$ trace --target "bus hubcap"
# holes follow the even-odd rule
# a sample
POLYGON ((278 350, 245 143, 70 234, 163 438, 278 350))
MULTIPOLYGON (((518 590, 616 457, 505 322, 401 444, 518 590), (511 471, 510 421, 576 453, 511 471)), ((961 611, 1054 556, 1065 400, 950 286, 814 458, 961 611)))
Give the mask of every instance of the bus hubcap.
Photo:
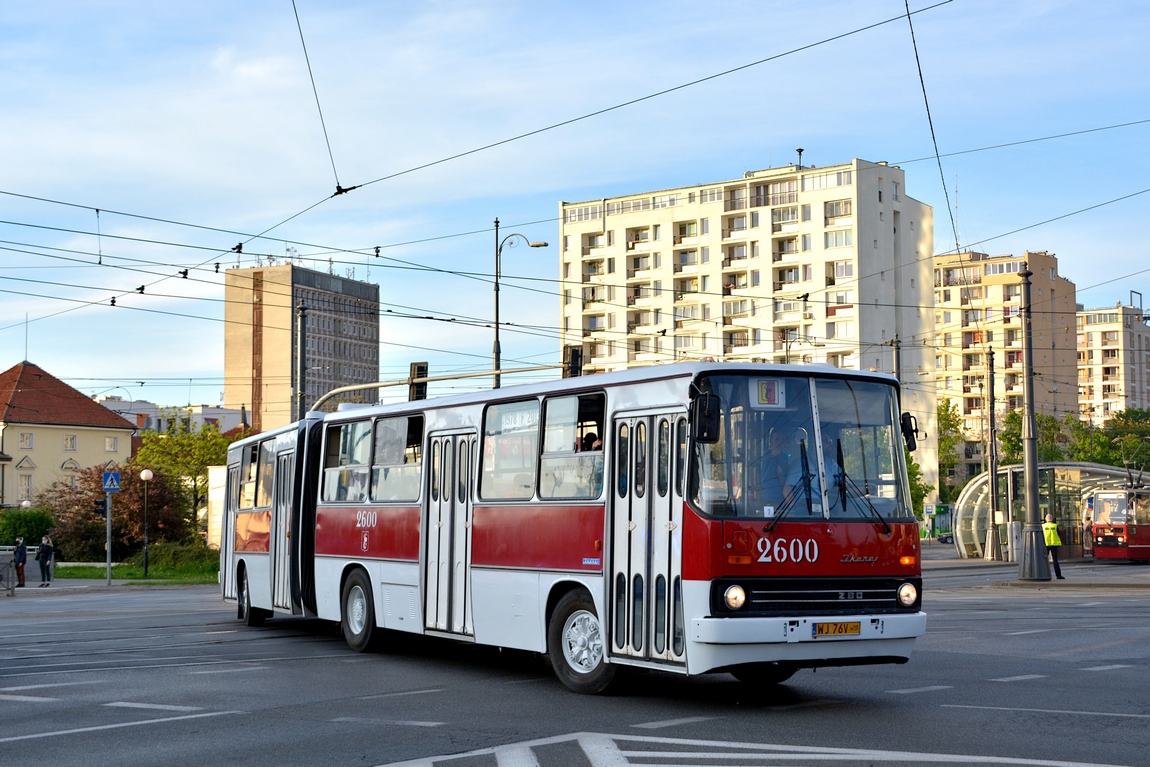
POLYGON ((597 667, 603 658, 603 647, 599 624, 596 616, 588 611, 581 610, 572 614, 565 623, 563 633, 563 652, 568 665, 574 670, 580 673, 589 673, 597 667))
POLYGON ((347 621, 350 631, 355 635, 360 634, 364 629, 366 622, 366 599, 363 590, 357 585, 352 588, 349 594, 347 609, 347 621))

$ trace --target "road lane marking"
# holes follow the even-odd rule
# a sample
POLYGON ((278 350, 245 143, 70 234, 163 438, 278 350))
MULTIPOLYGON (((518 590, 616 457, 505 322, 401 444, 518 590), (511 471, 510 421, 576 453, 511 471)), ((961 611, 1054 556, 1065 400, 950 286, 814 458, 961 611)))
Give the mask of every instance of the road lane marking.
POLYGON ((1106 602, 1090 602, 1086 603, 1082 603, 1075 606, 1083 607, 1098 606, 1107 604, 1106 602))
POLYGON ((555 678, 553 677, 540 677, 536 678, 532 678, 508 681, 504 683, 509 685, 514 684, 521 684, 538 682, 543 681, 548 681, 555 678))
POLYGON ((953 686, 949 685, 935 685, 926 687, 892 690, 885 691, 888 693, 895 694, 911 694, 949 689, 953 689, 953 686))
POLYGON ((195 671, 187 672, 191 675, 224 674, 227 673, 234 673, 247 671, 268 670, 266 666, 240 666, 242 667, 210 670, 195 671))
POLYGON ((1021 708, 969 705, 947 704, 941 704, 942 707, 955 708, 1009 711, 1041 713, 1058 714, 1102 716, 1127 718, 1150 719, 1150 714, 1137 714, 1113 712, 1054 710, 1031 708, 1021 708))
POLYGON ((145 703, 135 702, 109 702, 101 705, 108 707, 114 707, 136 709, 146 709, 163 710, 177 712, 182 711, 187 712, 203 710, 203 707, 145 703))
POLYGON ((30 685, 15 686, 0 688, 0 692, 14 692, 26 690, 49 688, 71 686, 97 684, 105 684, 109 680, 90 680, 88 681, 67 682, 59 683, 50 683, 30 685))
POLYGON ((700 717, 687 717, 630 725, 634 728, 647 729, 657 729, 712 720, 716 717, 709 717, 704 716, 700 717))
POLYGON ((370 700, 384 698, 424 694, 437 693, 442 692, 442 688, 433 689, 406 691, 378 694, 358 697, 359 700, 370 700))
POLYGON ((371 718, 355 717, 340 717, 328 720, 335 723, 363 723, 423 727, 437 727, 445 725, 445 722, 406 720, 387 720, 371 718))
POLYGON ((67 735, 116 729, 162 723, 246 713, 241 711, 221 711, 151 719, 139 721, 61 730, 0 738, 0 743, 62 736, 67 735))
POLYGON ((1028 674, 1026 675, 1021 675, 1002 678, 991 679, 988 681, 999 682, 1012 682, 1046 678, 1047 675, 1028 674))
POLYGON ((765 759, 790 762, 867 762, 873 764, 902 764, 913 763, 1009 765, 1032 767, 1118 767, 1113 765, 1032 758, 881 750, 765 743, 749 743, 671 738, 642 735, 626 735, 579 732, 457 753, 433 755, 411 760, 381 765, 377 767, 433 767, 480 756, 494 755, 500 767, 515 753, 532 752, 529 758, 538 763, 532 749, 555 744, 574 742, 578 744, 592 767, 668 767, 666 757, 695 759, 699 762, 676 763, 673 767, 715 767, 715 759, 736 759, 758 762, 765 759), (627 750, 641 744, 666 745, 695 749, 691 751, 627 750), (631 761, 630 757, 647 757, 660 761, 647 765, 639 761, 631 761), (508 754, 501 759, 500 752, 508 754))
POLYGON ((1121 664, 1113 664, 1111 665, 1107 665, 1084 668, 1080 670, 1084 671, 1097 672, 1121 669, 1126 668, 1131 668, 1131 665, 1121 664))
POLYGON ((513 746, 497 749, 494 754, 498 767, 540 767, 539 762, 534 752, 529 746, 513 746))
POLYGON ((1052 629, 1037 629, 1033 630, 1028 630, 1013 632, 1005 633, 1004 636, 1016 636, 1033 634, 1046 633, 1054 630, 1052 629))
POLYGON ((59 700, 59 698, 51 697, 43 697, 23 695, 4 694, 0 694, 0 700, 19 702, 50 702, 59 700))

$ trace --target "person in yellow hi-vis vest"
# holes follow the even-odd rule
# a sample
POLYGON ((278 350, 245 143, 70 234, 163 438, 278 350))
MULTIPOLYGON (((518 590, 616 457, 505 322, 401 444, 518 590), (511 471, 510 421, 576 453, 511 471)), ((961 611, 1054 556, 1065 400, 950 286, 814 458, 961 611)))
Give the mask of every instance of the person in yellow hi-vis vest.
POLYGON ((1045 522, 1042 527, 1046 547, 1052 558, 1054 572, 1057 579, 1065 579, 1061 573, 1058 558, 1058 553, 1061 542, 1057 527, 1052 514, 1047 514, 1045 518, 1045 522))

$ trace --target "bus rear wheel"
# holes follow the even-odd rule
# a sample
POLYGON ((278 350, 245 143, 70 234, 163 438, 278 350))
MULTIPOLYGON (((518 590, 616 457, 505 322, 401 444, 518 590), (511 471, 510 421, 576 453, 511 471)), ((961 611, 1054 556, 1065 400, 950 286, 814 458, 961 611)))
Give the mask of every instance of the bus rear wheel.
POLYGON ((757 687, 777 685, 787 681, 797 672, 798 668, 791 664, 776 662, 766 662, 760 663, 748 664, 734 668, 731 672, 740 682, 757 687))
POLYGON ((270 615, 269 611, 251 606, 250 589, 246 568, 238 582, 241 592, 238 599, 239 607, 239 617, 247 627, 260 627, 270 615))
POLYGON ((357 652, 363 652, 373 649, 379 631, 376 627, 371 587, 367 574, 362 570, 357 569, 349 575, 343 587, 341 629, 348 646, 357 652))
POLYGON ((555 674, 563 685, 575 692, 583 694, 599 694, 608 688, 615 674, 615 667, 607 662, 602 629, 592 599, 586 592, 578 590, 564 595, 556 606, 548 628, 548 651, 555 674))

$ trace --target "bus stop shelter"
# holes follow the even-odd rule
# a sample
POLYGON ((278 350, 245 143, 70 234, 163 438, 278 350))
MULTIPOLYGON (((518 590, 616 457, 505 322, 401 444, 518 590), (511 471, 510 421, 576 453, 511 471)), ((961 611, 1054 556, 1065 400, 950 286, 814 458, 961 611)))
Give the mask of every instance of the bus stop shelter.
MULTIPOLYGON (((1062 530, 1062 556, 1068 560, 1083 556, 1083 518, 1090 515, 1094 493, 1100 490, 1119 489, 1127 486, 1130 477, 1124 468, 1092 463, 1062 462, 1039 463, 1039 503, 1041 515, 1052 514, 1062 530)), ((956 546, 962 558, 983 558, 985 554, 986 532, 990 524, 990 482, 988 473, 983 473, 967 483, 954 506, 953 525, 956 546)), ((998 467, 997 482, 998 506, 1001 517, 999 527, 1004 560, 1017 562, 1021 541, 1021 529, 1025 519, 1025 488, 1024 469, 1022 463, 998 467)))

